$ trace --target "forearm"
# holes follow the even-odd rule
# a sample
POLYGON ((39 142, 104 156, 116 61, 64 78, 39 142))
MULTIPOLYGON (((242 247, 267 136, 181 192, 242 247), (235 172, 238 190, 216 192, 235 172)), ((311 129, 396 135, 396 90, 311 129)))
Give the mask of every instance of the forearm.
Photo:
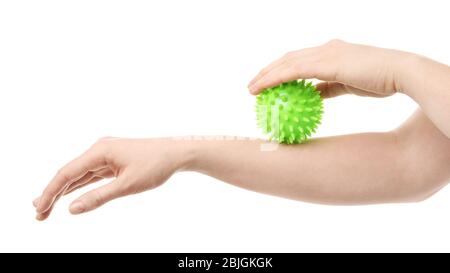
POLYGON ((304 201, 333 204, 355 204, 406 201, 410 196, 409 190, 402 182, 402 176, 404 166, 395 133, 368 133, 318 139, 312 140, 306 144, 294 145, 279 145, 275 151, 261 151, 261 145, 265 142, 258 140, 193 140, 184 145, 189 147, 191 159, 187 169, 206 174, 240 187, 255 191, 304 201))
POLYGON ((450 67, 427 58, 413 54, 408 54, 403 59, 399 68, 399 80, 398 82, 400 91, 408 95, 418 103, 426 114, 441 132, 450 138, 450 67))
POLYGON ((266 142, 259 140, 248 140, 207 138, 181 139, 168 138, 152 139, 128 139, 107 137, 99 140, 84 153, 67 164, 58 171, 39 197, 32 201, 36 208, 38 220, 44 220, 49 216, 55 203, 61 196, 104 178, 116 177, 113 181, 86 193, 77 198, 70 206, 71 213, 78 214, 92 210, 116 198, 137 193, 157 187, 166 181, 174 172, 184 170, 197 171, 250 190, 305 201, 332 204, 363 204, 389 202, 417 201, 425 198, 445 185, 450 177, 450 140, 419 110, 403 126, 389 133, 370 133, 315 139, 299 145, 278 145, 268 148, 266 142))

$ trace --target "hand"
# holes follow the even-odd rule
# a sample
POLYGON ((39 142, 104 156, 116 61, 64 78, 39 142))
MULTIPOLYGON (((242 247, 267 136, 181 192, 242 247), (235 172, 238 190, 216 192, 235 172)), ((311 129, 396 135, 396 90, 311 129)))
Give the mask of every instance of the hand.
POLYGON ((338 40, 332 40, 324 45, 300 50, 288 53, 265 68, 249 83, 249 89, 251 93, 256 95, 264 89, 289 81, 297 79, 307 79, 314 78, 325 81, 317 85, 323 97, 332 97, 347 93, 351 93, 364 96, 382 97, 391 95, 399 90, 399 64, 411 53, 348 43, 338 40))
POLYGON ((57 200, 62 196, 87 185, 105 178, 117 177, 112 182, 84 194, 70 204, 70 213, 77 214, 86 212, 94 209, 113 199, 123 196, 133 194, 152 189, 164 183, 174 172, 183 167, 186 163, 180 153, 182 149, 177 146, 179 142, 166 139, 136 139, 104 138, 95 143, 92 147, 79 157, 75 159, 59 170, 40 196, 32 202, 36 206, 37 220, 45 220, 49 215, 57 200))

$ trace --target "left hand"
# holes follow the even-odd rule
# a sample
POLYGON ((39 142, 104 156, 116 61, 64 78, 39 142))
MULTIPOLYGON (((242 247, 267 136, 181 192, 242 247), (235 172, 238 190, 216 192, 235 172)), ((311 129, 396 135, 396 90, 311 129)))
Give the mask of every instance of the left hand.
POLYGON ((318 79, 324 81, 316 85, 323 97, 327 98, 349 93, 364 96, 383 97, 392 95, 399 90, 399 77, 412 67, 403 65, 405 59, 410 58, 414 54, 395 50, 349 43, 339 40, 332 40, 320 46, 289 52, 263 69, 248 85, 250 92, 255 95, 259 94, 264 89, 286 82, 298 79, 318 79))

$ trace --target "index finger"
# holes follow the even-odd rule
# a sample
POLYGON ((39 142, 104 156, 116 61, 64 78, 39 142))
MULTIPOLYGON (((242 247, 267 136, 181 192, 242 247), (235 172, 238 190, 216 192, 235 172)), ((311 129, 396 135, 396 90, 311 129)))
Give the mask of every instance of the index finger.
POLYGON ((90 171, 94 171, 103 167, 107 165, 104 154, 101 150, 95 148, 91 148, 83 154, 77 158, 73 160, 60 169, 44 190, 36 210, 38 213, 42 213, 49 209, 52 205, 58 195, 68 186, 70 182, 75 180, 81 177, 90 171))

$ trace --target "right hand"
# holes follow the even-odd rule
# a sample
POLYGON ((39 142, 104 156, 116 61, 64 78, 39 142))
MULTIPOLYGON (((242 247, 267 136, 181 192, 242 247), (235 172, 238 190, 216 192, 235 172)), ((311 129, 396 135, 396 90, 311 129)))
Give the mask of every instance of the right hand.
POLYGON ((248 85, 250 92, 255 95, 259 93, 266 88, 272 87, 284 82, 299 79, 308 79, 315 78, 324 81, 316 85, 323 97, 327 98, 349 93, 364 96, 384 97, 392 95, 400 89, 399 80, 400 74, 405 68, 399 69, 401 63, 414 54, 395 50, 374 47, 349 43, 338 40, 333 40, 321 46, 290 52, 263 69, 248 85))
POLYGON ((55 204, 59 198, 89 184, 108 178, 117 177, 113 181, 86 193, 77 198, 70 206, 70 213, 77 214, 87 212, 97 208, 109 201, 127 195, 138 193, 158 187, 162 184, 175 172, 184 168, 187 162, 184 152, 186 146, 184 142, 167 139, 128 139, 107 137, 100 140, 84 153, 61 168, 39 197, 34 200, 33 204, 36 208, 38 220, 44 220, 49 216, 55 204))

